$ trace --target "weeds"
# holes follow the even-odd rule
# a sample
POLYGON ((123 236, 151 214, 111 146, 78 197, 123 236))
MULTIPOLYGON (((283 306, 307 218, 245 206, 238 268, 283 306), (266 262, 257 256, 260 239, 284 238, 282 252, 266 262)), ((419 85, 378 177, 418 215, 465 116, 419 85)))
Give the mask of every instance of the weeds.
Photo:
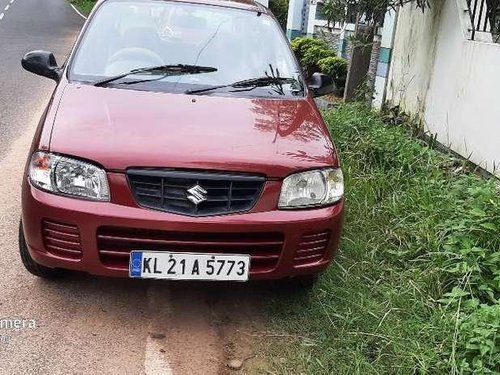
POLYGON ((311 292, 292 296, 278 296, 269 304, 275 328, 302 338, 291 342, 271 341, 270 353, 282 359, 273 361, 273 367, 280 373, 341 374, 366 373, 399 374, 437 374, 441 373, 490 374, 500 370, 500 208, 498 181, 473 174, 467 168, 457 169, 460 162, 452 156, 435 150, 413 136, 419 129, 407 125, 407 121, 395 121, 391 124, 384 123, 379 115, 362 106, 349 104, 324 114, 340 153, 346 178, 346 220, 342 243, 334 263, 311 292))
POLYGON ((96 3, 97 0, 69 0, 69 1, 85 14, 89 14, 92 9, 96 3))

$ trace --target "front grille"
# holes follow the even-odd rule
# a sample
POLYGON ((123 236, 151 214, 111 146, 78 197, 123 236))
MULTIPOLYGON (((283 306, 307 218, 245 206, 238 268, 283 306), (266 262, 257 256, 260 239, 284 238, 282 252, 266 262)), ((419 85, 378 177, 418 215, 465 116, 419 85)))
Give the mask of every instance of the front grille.
POLYGON ((112 227, 100 227, 97 233, 97 241, 101 263, 108 267, 127 270, 131 250, 185 252, 200 253, 247 254, 251 256, 251 272, 264 272, 272 270, 277 266, 283 246, 284 240, 283 234, 274 232, 242 233, 213 233, 191 232, 179 232, 128 228, 112 227))
POLYGON ((249 211, 255 204, 261 193, 265 181, 264 177, 258 176, 236 175, 230 174, 148 169, 132 169, 127 172, 129 181, 136 201, 141 206, 153 209, 191 216, 207 216, 249 211), (193 203, 188 197, 194 195, 187 191, 197 186, 201 187, 206 193, 201 194, 205 200, 197 204, 193 203))
POLYGON ((70 259, 81 259, 82 253, 80 235, 78 227, 70 224, 57 222, 45 219, 42 223, 42 231, 45 248, 48 252, 59 257, 70 259))
POLYGON ((325 231, 321 232, 303 235, 299 244, 294 260, 295 265, 307 265, 318 262, 325 256, 328 244, 330 237, 330 231, 325 231))

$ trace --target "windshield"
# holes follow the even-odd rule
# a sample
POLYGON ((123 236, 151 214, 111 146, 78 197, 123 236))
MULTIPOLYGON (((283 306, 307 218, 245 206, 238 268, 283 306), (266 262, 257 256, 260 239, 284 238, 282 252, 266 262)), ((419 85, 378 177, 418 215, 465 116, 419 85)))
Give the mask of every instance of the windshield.
MULTIPOLYGON (((227 85, 238 81, 269 76, 295 78, 296 82, 279 84, 279 90, 274 87, 256 87, 251 90, 222 90, 222 94, 230 92, 234 95, 248 94, 262 96, 302 95, 299 69, 276 21, 268 15, 251 11, 223 7, 176 2, 156 1, 114 1, 110 0, 101 6, 91 21, 71 63, 69 79, 91 83, 128 72, 134 69, 154 66, 184 64, 212 67, 217 71, 183 75, 168 75, 159 71, 132 74, 113 82, 114 87, 159 90, 170 92, 182 92, 195 89, 227 85), (133 85, 119 85, 135 81, 141 81, 133 85)), ((214 90, 214 95, 221 92, 214 90)))

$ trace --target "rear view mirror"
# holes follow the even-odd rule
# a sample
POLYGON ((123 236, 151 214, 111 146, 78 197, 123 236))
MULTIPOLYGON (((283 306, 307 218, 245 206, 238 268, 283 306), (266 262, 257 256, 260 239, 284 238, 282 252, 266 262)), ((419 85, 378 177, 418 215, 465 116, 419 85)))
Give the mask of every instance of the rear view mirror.
POLYGON ((24 69, 32 73, 52 79, 58 82, 60 79, 60 69, 57 64, 56 60, 53 53, 45 51, 31 51, 24 56, 21 62, 24 69))
POLYGON ((333 78, 327 75, 320 73, 314 73, 311 77, 309 81, 309 87, 312 91, 314 97, 317 97, 333 93, 336 87, 333 78))

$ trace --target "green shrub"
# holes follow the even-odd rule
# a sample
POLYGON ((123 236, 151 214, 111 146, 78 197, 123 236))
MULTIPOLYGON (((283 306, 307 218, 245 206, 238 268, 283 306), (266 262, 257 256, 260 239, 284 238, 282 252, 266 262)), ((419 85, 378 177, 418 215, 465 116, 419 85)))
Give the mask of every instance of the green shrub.
POLYGON ((294 39, 291 44, 292 49, 307 75, 310 75, 315 72, 320 70, 319 61, 326 58, 335 56, 335 52, 329 48, 325 41, 316 38, 306 37, 300 37, 294 39))
POLYGON ((305 51, 313 47, 319 47, 324 49, 328 49, 326 42, 320 39, 309 37, 299 37, 292 40, 291 45, 292 49, 298 57, 299 61, 305 52, 305 51))
POLYGON ((459 327, 458 334, 459 339, 456 352, 457 360, 459 367, 461 373, 480 374, 489 374, 494 369, 500 369, 500 301, 493 305, 489 305, 483 304, 478 306, 472 299, 464 308, 464 310, 470 310, 471 314, 462 314, 459 327))
POLYGON ((320 70, 319 61, 323 60, 328 58, 335 57, 334 51, 317 46, 313 46, 305 51, 301 63, 309 72, 311 74, 320 70))
POLYGON ((332 76, 334 78, 344 77, 347 75, 348 63, 346 59, 340 57, 332 56, 333 57, 328 57, 320 60, 318 63, 322 73, 332 76))
POLYGON ((322 73, 326 74, 330 76, 334 79, 336 85, 339 92, 343 92, 345 85, 347 77, 348 67, 348 61, 342 57, 330 56, 332 57, 327 57, 318 61, 318 65, 322 73))

